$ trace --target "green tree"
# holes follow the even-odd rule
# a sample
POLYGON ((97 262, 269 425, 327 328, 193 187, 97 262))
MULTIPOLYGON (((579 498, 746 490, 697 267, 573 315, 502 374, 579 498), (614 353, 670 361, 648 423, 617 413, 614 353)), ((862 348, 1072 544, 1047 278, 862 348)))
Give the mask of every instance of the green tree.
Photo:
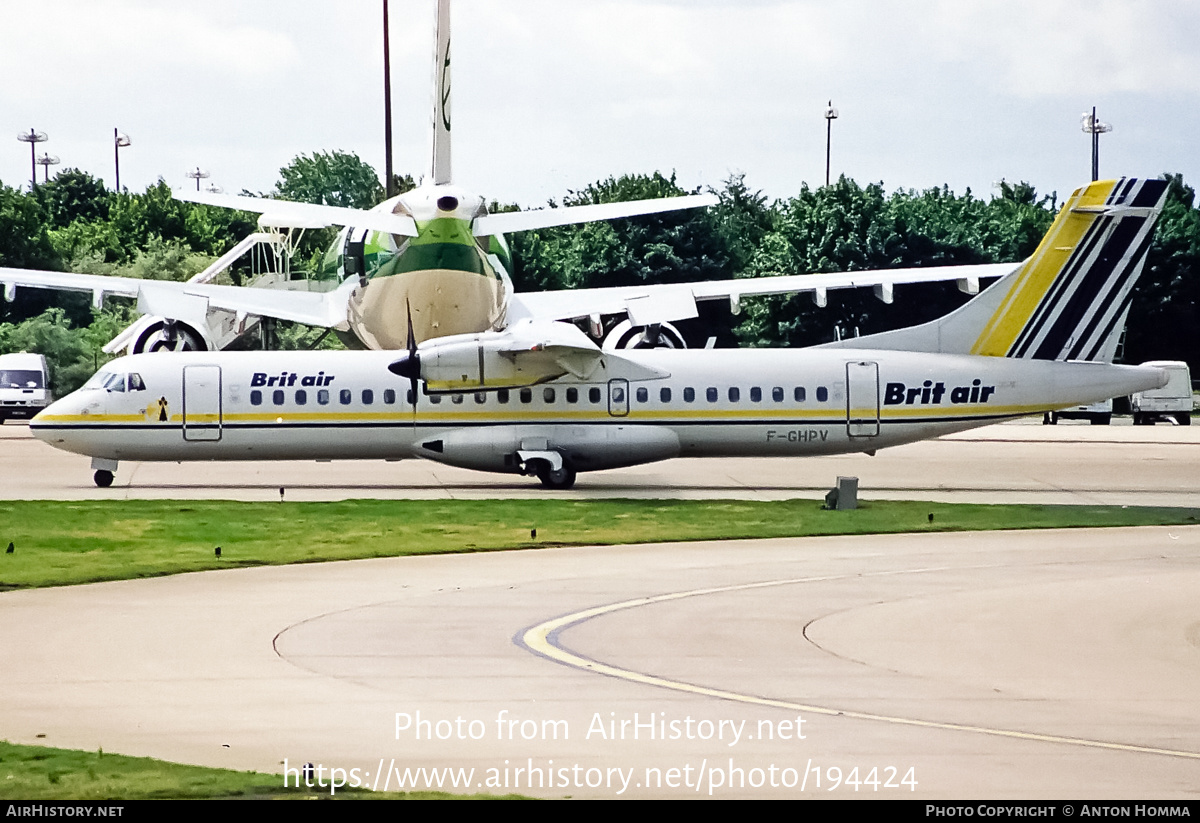
MULTIPOLYGON (((984 203, 967 191, 961 198, 945 187, 919 191, 899 191, 886 197, 881 183, 862 187, 843 176, 836 184, 814 190, 805 186, 797 197, 776 205, 778 215, 773 229, 764 236, 745 276, 758 276, 973 264, 1015 261, 1030 255, 1053 219, 1053 198, 1039 198, 1030 185, 1002 186, 1000 196, 984 203)), ((867 334, 920 323, 947 313, 967 299, 952 286, 932 284, 904 286, 891 306, 878 301, 868 290, 845 289, 828 292, 828 307, 818 309, 808 295, 753 301, 738 329, 738 336, 749 345, 811 345, 832 340, 838 327, 843 335, 867 334)))
MULTIPOLYGON (((519 233, 512 238, 515 262, 514 282, 518 290, 597 287, 692 281, 731 276, 730 257, 715 229, 714 219, 701 208, 606 221, 593 222, 519 233)), ((676 196, 686 194, 673 180, 656 173, 652 175, 628 175, 601 181, 568 195, 563 201, 564 207, 676 196)))
POLYGON ((368 209, 376 205, 384 199, 384 189, 375 170, 353 153, 334 151, 299 155, 286 166, 280 169, 280 178, 276 186, 275 195, 286 200, 347 208, 368 209))
POLYGON ((43 207, 46 217, 52 228, 62 228, 76 221, 105 221, 108 217, 110 194, 101 181, 89 174, 78 169, 71 168, 56 174, 53 179, 37 187, 34 193, 43 207))

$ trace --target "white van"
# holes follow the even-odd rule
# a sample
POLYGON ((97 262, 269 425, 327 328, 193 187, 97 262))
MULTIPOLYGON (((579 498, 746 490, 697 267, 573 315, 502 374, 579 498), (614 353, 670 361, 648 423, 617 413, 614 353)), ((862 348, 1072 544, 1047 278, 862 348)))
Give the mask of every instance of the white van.
POLYGON ((51 403, 46 359, 43 355, 24 353, 0 354, 0 424, 11 418, 31 418, 51 403))
POLYGON ((1180 361, 1150 361, 1141 365, 1158 367, 1166 371, 1169 377, 1167 384, 1163 388, 1147 390, 1130 395, 1130 401, 1134 425, 1150 425, 1159 420, 1173 420, 1181 425, 1189 425, 1193 406, 1190 372, 1187 363, 1180 361))
POLYGON ((1045 412, 1042 424, 1055 425, 1059 420, 1068 419, 1076 419, 1087 420, 1093 425, 1110 425, 1113 413, 1113 399, 1109 399, 1091 404, 1079 406, 1052 412, 1045 412))

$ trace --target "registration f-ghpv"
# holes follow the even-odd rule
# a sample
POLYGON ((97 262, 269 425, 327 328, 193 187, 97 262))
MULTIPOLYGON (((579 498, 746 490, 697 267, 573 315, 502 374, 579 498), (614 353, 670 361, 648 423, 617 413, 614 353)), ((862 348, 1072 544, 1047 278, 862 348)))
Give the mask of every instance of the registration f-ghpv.
POLYGON ((85 387, 49 407, 30 424, 36 436, 56 447, 90 456, 98 485, 110 485, 120 460, 142 461, 423 458, 477 470, 537 475, 548 488, 570 488, 579 472, 622 467, 675 457, 726 456, 798 456, 866 452, 1027 415, 1087 403, 1162 385, 1167 377, 1161 369, 1110 364, 1167 184, 1163 181, 1126 179, 1091 184, 1073 193, 1032 258, 955 312, 927 324, 804 350, 603 350, 579 328, 562 322, 528 320, 499 331, 436 338, 418 344, 410 331, 407 352, 195 352, 134 355, 109 362, 85 387))

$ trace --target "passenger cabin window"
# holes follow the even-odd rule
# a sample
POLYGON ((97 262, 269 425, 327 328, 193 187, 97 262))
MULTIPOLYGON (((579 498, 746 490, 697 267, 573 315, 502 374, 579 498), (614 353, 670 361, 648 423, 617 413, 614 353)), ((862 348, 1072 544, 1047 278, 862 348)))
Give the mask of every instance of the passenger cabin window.
POLYGON ((476 392, 474 395, 475 402, 478 404, 484 404, 486 401, 486 394, 483 392, 476 392))
POLYGON ((826 402, 828 398, 828 391, 826 387, 822 386, 817 388, 816 393, 816 399, 820 402, 826 402))
POLYGON ((250 396, 250 400, 252 405, 257 406, 262 404, 262 392, 259 390, 252 390, 250 396))
MULTIPOLYGON (((395 404, 396 398, 396 392, 392 389, 386 389, 383 393, 383 400, 384 404, 389 405, 395 404)), ((409 401, 411 404, 411 396, 409 401)))
POLYGON ((459 393, 451 394, 451 400, 453 404, 462 404, 464 399, 463 395, 459 393))
POLYGON ((297 405, 306 405, 307 401, 307 394, 305 390, 301 389, 296 391, 295 396, 295 401, 297 405))
POLYGON ((531 389, 526 388, 519 390, 519 399, 521 403, 526 404, 531 403, 532 399, 532 394, 531 389))
POLYGON ((589 389, 589 401, 594 404, 597 404, 601 402, 601 390, 597 387, 593 387, 589 389))
POLYGON ((578 402, 578 389, 574 387, 566 388, 566 401, 571 404, 574 404, 578 402))
POLYGON ((665 403, 669 403, 671 400, 672 393, 670 388, 666 387, 660 388, 660 402, 665 403))
POLYGON ((694 402, 695 398, 695 392, 694 388, 690 387, 686 387, 683 391, 683 398, 685 402, 689 403, 694 402))
POLYGON ((636 398, 639 403, 644 403, 648 402, 648 390, 643 387, 639 387, 636 391, 636 398))
POLYGON ((706 390, 706 399, 710 402, 717 402, 718 398, 718 390, 714 387, 708 387, 706 390))
POLYGON ((728 391, 728 397, 729 401, 734 403, 739 402, 740 398, 740 389, 736 387, 730 387, 728 391))
POLYGON ((772 397, 773 401, 778 403, 783 402, 784 398, 784 391, 782 387, 774 387, 772 390, 772 397))
POLYGON ((430 404, 435 405, 439 405, 442 401, 442 395, 434 394, 429 396, 429 400, 430 404))
POLYGON ((497 399, 500 404, 508 404, 510 397, 510 389, 499 389, 496 395, 497 399))
POLYGON ((555 389, 548 387, 543 390, 543 399, 545 403, 550 404, 555 403, 555 389))
POLYGON ((285 392, 282 390, 275 390, 273 393, 273 398, 272 398, 274 405, 281 406, 285 403, 285 392))
POLYGON ((342 389, 339 393, 339 400, 342 405, 349 405, 352 401, 352 392, 348 389, 342 389))
POLYGON ((373 390, 369 389, 363 389, 362 392, 362 403, 365 405, 369 405, 373 404, 374 399, 373 390))
POLYGON ((329 389, 320 389, 317 394, 317 400, 320 405, 328 405, 330 401, 329 389))
POLYGON ((806 398, 806 392, 804 387, 795 387, 794 392, 794 398, 795 402, 804 402, 806 398))
POLYGON ((762 391, 760 387, 752 387, 750 390, 750 401, 756 403, 761 402, 762 398, 762 391))

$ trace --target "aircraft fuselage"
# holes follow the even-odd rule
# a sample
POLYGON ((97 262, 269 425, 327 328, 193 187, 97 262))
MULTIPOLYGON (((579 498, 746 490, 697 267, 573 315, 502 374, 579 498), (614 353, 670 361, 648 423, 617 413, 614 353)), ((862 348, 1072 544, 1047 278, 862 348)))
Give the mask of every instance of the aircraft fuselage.
POLYGON ((397 352, 322 352, 200 353, 137 355, 110 362, 87 386, 52 405, 30 424, 35 435, 58 448, 106 460, 399 459, 417 457, 484 471, 519 472, 525 455, 557 453, 577 471, 614 468, 678 456, 802 456, 871 451, 1026 415, 1104 399, 1159 385, 1165 375, 1153 368, 888 351, 758 350, 673 351, 645 350, 605 356, 587 381, 568 376, 527 387, 477 393, 417 394, 414 412, 408 381, 388 371, 397 352))
POLYGON ((451 185, 425 185, 383 203, 377 209, 412 217, 418 229, 417 237, 404 237, 373 230, 345 228, 327 253, 322 276, 354 281, 347 304, 347 328, 368 349, 405 349, 410 310, 415 342, 450 335, 502 329, 512 288, 508 270, 512 262, 504 236, 474 237, 473 218, 487 213, 481 198, 451 185))

